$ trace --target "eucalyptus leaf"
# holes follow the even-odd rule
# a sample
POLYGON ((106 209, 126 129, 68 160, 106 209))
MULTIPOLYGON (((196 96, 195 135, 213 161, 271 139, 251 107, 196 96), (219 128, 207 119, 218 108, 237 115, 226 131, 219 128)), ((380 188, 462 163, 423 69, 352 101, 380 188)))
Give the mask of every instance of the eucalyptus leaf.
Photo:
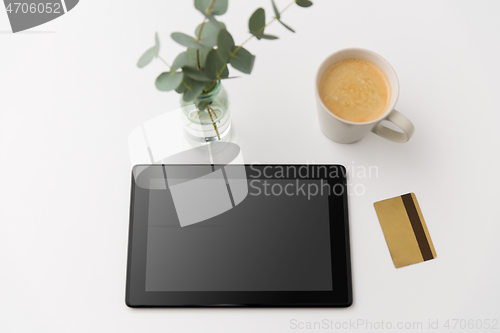
POLYGON ((139 59, 137 63, 138 68, 142 68, 149 64, 153 59, 153 58, 158 56, 159 52, 160 46, 159 38, 157 33, 155 33, 155 45, 147 50, 139 59))
POLYGON ((177 93, 182 94, 186 91, 187 88, 184 82, 185 81, 183 77, 183 82, 181 82, 181 83, 175 90, 177 93))
POLYGON ((195 0, 195 8, 205 14, 222 15, 226 13, 228 6, 228 0, 215 0, 215 2, 210 12, 208 12, 208 9, 210 5, 211 1, 212 0, 195 0))
POLYGON ((228 8, 228 0, 216 0, 213 7, 211 11, 211 14, 216 15, 221 15, 225 14, 228 8))
POLYGON ((215 87, 215 86, 217 82, 218 81, 211 81, 209 82, 204 82, 204 91, 207 91, 214 87, 215 87))
POLYGON ((197 67, 197 49, 192 49, 188 48, 185 52, 186 52, 187 58, 188 60, 186 65, 192 67, 197 67))
POLYGON ((177 32, 175 32, 171 34, 172 39, 178 43, 189 48, 199 49, 205 47, 200 43, 193 37, 183 33, 177 32))
POLYGON ((296 31, 289 26, 279 19, 277 20, 286 28, 292 32, 296 33, 294 32, 296 31))
POLYGON ((153 59, 156 55, 156 46, 153 46, 144 53, 139 59, 137 63, 137 67, 142 68, 149 64, 153 59))
POLYGON ((250 18, 249 23, 249 27, 250 33, 257 37, 258 39, 262 38, 260 37, 263 33, 265 28, 265 12, 263 8, 258 8, 252 15, 250 18))
POLYGON ((279 20, 281 16, 280 15, 278 8, 277 8, 275 3, 274 0, 271 0, 272 2, 273 9, 275 14, 276 19, 278 19, 279 20))
POLYGON ((186 76, 184 80, 189 87, 184 91, 183 96, 183 100, 187 102, 193 101, 196 97, 200 95, 203 89, 204 85, 204 83, 200 81, 193 80, 186 76))
POLYGON ((246 74, 250 74, 253 68, 254 63, 255 59, 255 56, 245 49, 241 47, 235 47, 233 51, 234 56, 232 56, 230 60, 230 64, 236 69, 246 74))
POLYGON ((213 81, 212 79, 208 78, 204 71, 202 70, 198 70, 197 68, 187 67, 183 67, 183 73, 192 79, 198 81, 209 82, 213 81))
POLYGON ((270 40, 274 40, 278 39, 278 37, 273 35, 262 34, 260 37, 260 38, 270 40))
POLYGON ((165 72, 159 75, 157 78, 155 83, 158 90, 163 91, 170 91, 175 89, 182 83, 183 77, 183 73, 181 72, 169 71, 171 72, 165 72))
POLYGON ((314 4, 311 1, 307 0, 295 0, 296 4, 302 7, 308 7, 314 4))
POLYGON ((211 1, 212 0, 195 0, 195 8, 201 12, 204 13, 206 13, 211 1))
POLYGON ((227 78, 229 74, 228 68, 226 63, 222 61, 218 55, 216 49, 212 49, 208 54, 205 66, 205 72, 206 76, 213 80, 219 80, 223 78, 227 78))
POLYGON ((201 49, 187 49, 186 53, 187 55, 188 61, 186 65, 190 67, 197 68, 198 68, 198 63, 197 54, 199 51, 200 64, 200 68, 204 68, 207 55, 213 49, 211 48, 205 48, 201 49))
POLYGON ((186 52, 182 52, 177 56, 172 64, 171 69, 172 70, 176 70, 186 65, 188 61, 187 53, 186 52))
POLYGON ((158 33, 155 33, 155 47, 156 57, 159 53, 160 47, 160 43, 158 35, 158 33))
POLYGON ((230 33, 225 29, 223 29, 218 33, 217 42, 217 52, 221 60, 225 63, 229 62, 230 55, 233 50, 235 46, 234 40, 233 39, 230 33))
POLYGON ((217 45, 217 38, 219 31, 225 27, 224 23, 220 22, 214 22, 208 21, 197 26, 195 31, 195 35, 198 36, 199 34, 199 30, 203 24, 203 28, 199 37, 199 42, 206 47, 212 48, 217 45))

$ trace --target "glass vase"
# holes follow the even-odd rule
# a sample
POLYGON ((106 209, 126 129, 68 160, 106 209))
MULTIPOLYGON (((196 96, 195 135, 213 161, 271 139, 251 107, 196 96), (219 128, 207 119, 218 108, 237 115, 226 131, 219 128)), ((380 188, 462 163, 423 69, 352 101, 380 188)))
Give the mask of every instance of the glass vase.
POLYGON ((219 80, 210 92, 200 94, 195 100, 186 102, 181 98, 180 104, 182 108, 181 116, 184 129, 184 133, 189 142, 194 145, 203 145, 215 141, 219 141, 226 142, 230 140, 231 132, 231 126, 229 100, 227 92, 219 80))

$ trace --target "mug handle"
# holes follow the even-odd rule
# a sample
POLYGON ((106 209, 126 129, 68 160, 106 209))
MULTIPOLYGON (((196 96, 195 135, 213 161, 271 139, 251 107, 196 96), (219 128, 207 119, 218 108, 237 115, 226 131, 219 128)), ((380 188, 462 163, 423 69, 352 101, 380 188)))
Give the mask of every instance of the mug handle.
POLYGON ((397 110, 393 110, 385 120, 389 121, 399 127, 403 132, 399 132, 391 129, 379 123, 372 129, 372 132, 384 138, 394 142, 400 143, 404 143, 410 140, 414 133, 415 128, 411 121, 397 110))

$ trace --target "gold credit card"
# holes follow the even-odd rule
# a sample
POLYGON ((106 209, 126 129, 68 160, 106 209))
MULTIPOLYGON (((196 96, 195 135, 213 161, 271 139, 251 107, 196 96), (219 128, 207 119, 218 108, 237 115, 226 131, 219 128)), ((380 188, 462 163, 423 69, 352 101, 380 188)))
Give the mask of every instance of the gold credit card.
POLYGON ((374 206, 395 266, 397 268, 433 259, 437 256, 429 233, 414 192, 374 203, 374 206))

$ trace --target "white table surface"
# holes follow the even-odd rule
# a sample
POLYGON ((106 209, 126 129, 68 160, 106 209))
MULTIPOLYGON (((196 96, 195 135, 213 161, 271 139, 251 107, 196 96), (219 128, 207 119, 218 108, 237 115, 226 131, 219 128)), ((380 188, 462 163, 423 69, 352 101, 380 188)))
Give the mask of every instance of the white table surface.
MULTIPOLYGON (((0 94, 0 202, 0 332, 299 332, 299 325, 332 320, 334 326, 365 320, 375 325, 422 323, 422 328, 408 331, 426 331, 430 321, 438 320, 440 331, 485 331, 467 328, 445 329, 446 320, 500 320, 500 251, 499 136, 500 114, 500 1, 318 0, 309 10, 293 6, 283 16, 283 20, 298 31, 294 35, 275 22, 267 31, 280 36, 278 41, 251 41, 245 46, 258 57, 252 75, 224 82, 231 98, 234 141, 242 147, 246 163, 339 163, 355 169, 372 166, 379 171, 367 179, 350 174, 349 183, 364 188, 364 194, 349 197, 354 296, 354 305, 345 309, 130 309, 124 304, 131 166, 127 146, 128 133, 143 122, 176 107, 177 94, 157 92, 153 79, 165 68, 158 60, 141 71, 134 66, 141 53, 152 45, 154 32, 158 31, 162 42, 161 55, 170 61, 183 49, 168 37, 173 30, 191 33, 201 19, 190 1, 84 1, 63 17, 23 33, 11 34, 6 13, 0 9, 0 94), (344 47, 364 47, 380 53, 393 65, 400 79, 401 93, 397 108, 414 122, 417 132, 408 144, 396 144, 372 135, 353 145, 339 145, 328 140, 319 130, 315 110, 313 84, 315 70, 327 55, 344 47), (373 202, 413 191, 418 198, 438 255, 435 260, 395 270, 373 207, 373 202)), ((247 19, 258 6, 266 7, 269 19, 272 12, 270 1, 231 1, 227 15, 221 17, 238 43, 247 38, 247 19)), ((369 325, 348 327, 345 331, 370 331, 369 325)), ((288 2, 279 0, 279 8, 288 2)))

